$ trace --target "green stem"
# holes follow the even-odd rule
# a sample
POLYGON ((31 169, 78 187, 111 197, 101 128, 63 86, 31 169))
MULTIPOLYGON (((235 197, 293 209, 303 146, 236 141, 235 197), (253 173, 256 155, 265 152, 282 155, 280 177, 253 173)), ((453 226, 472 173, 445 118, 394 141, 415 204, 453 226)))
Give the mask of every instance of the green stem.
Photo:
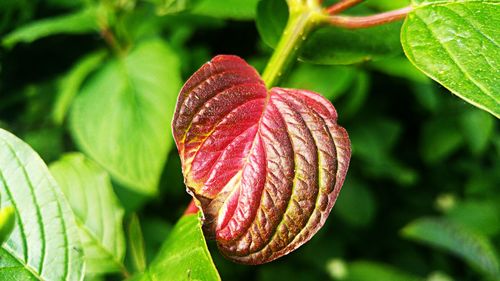
POLYGON ((290 14, 289 19, 282 35, 264 71, 262 77, 268 89, 276 85, 278 85, 284 74, 296 60, 298 53, 307 37, 312 30, 319 25, 324 17, 321 6, 314 1, 310 1, 306 4, 299 1, 293 3, 289 2, 290 6, 290 14))

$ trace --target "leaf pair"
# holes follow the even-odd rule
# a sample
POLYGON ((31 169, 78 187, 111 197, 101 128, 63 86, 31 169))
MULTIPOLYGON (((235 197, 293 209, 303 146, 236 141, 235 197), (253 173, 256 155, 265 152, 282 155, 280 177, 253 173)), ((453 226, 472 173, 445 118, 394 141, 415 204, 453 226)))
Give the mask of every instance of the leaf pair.
POLYGON ((350 157, 350 144, 346 131, 336 123, 337 117, 336 111, 329 101, 315 93, 303 90, 276 88, 268 90, 256 71, 243 60, 234 56, 217 56, 201 68, 186 82, 179 96, 173 122, 173 132, 182 162, 186 185, 204 214, 204 231, 210 237, 215 237, 220 250, 227 257, 240 263, 257 264, 271 261, 292 251, 310 239, 324 223, 337 197, 345 177, 350 157))

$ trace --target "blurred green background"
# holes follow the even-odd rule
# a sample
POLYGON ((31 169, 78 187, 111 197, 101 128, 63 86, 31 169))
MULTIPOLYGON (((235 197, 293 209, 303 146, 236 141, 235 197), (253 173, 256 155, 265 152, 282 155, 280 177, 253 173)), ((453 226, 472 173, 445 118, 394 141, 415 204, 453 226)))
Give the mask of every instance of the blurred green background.
MULTIPOLYGON (((240 55, 261 72, 272 51, 261 39, 255 23, 257 0, 143 1, 5 0, 0 2, 0 34, 3 38, 0 53, 0 126, 14 133, 33 147, 48 164, 56 160, 65 152, 82 151, 111 172, 115 190, 127 212, 126 221, 133 212, 139 215, 145 240, 147 257, 150 262, 190 200, 183 183, 179 158, 170 135, 170 122, 177 94, 184 81, 205 62, 218 54, 240 55), (114 160, 133 152, 136 142, 147 141, 150 133, 154 143, 164 142, 140 155, 127 156, 125 161, 136 163, 137 167, 121 166, 113 170, 115 163, 98 153, 118 147, 114 160), (136 114, 121 108, 124 94, 120 90, 128 76, 139 94, 149 95, 136 114), (150 167, 158 171, 136 186, 130 182, 148 172, 150 167), (149 116, 150 106, 154 103, 165 110, 163 115, 149 116), (110 139, 106 131, 118 129, 117 139, 110 139), (125 68, 124 78, 113 74, 125 68), (136 175, 133 169, 148 170, 136 175), (142 116, 138 121, 128 115, 142 116)), ((460 280, 495 280, 500 271, 497 257, 500 246, 500 135, 497 119, 457 98, 413 68, 400 52, 387 59, 344 66, 332 66, 297 63, 281 85, 317 91, 330 99, 339 112, 339 123, 348 130, 352 143, 353 154, 346 182, 329 219, 321 231, 308 243, 289 255, 271 263, 259 266, 243 266, 226 261, 218 252, 214 243, 208 243, 222 280, 373 280, 420 280, 437 281, 460 280)), ((391 9, 407 1, 368 1, 364 8, 375 11, 391 9)), ((103 280, 120 280, 119 276, 109 275, 103 280)))

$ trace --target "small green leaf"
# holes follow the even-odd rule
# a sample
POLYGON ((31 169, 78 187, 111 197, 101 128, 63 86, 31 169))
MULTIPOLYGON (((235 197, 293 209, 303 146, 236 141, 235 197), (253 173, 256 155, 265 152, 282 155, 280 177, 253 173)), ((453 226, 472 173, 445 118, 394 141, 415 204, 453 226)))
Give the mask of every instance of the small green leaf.
POLYGON ((404 50, 407 56, 414 65, 426 74, 466 101, 500 118, 500 77, 497 72, 500 67, 500 55, 499 46, 500 33, 498 28, 491 28, 500 26, 500 6, 498 1, 454 0, 414 0, 414 10, 409 15, 403 26, 401 38, 404 50))
POLYGON ((87 9, 75 13, 41 20, 33 22, 21 27, 6 35, 2 41, 3 45, 9 48, 20 42, 30 43, 38 39, 52 35, 59 34, 80 34, 95 31, 98 29, 97 23, 96 14, 94 9, 87 9))
MULTIPOLYGON (((347 272, 346 277, 340 280, 347 281, 424 281, 424 279, 403 271, 399 269, 389 265, 367 261, 357 261, 348 264, 347 268, 347 272)), ((328 273, 333 274, 333 271, 328 273)))
POLYGON ((6 241, 9 236, 13 230, 15 225, 15 211, 14 207, 10 206, 8 206, 1 209, 0 210, 0 246, 5 241, 6 241))
POLYGON ((437 248, 442 249, 463 259, 474 268, 481 272, 496 278, 500 278, 500 266, 494 248, 488 239, 461 226, 445 219, 435 218, 421 218, 409 224, 402 229, 402 235, 406 238, 432 246, 437 248))
POLYGON ((328 26, 319 29, 313 33, 306 39, 300 59, 307 62, 322 64, 341 64, 339 65, 351 64, 374 60, 378 60, 393 57, 402 52, 399 35, 402 23, 396 22, 379 26, 360 29, 347 29, 328 26))
POLYGON ((210 16, 210 17, 230 19, 245 20, 251 20, 255 18, 257 6, 259 0, 226 0, 222 1, 218 0, 200 0, 200 2, 192 8, 192 13, 199 15, 210 16))
POLYGON ((69 153, 50 165, 50 170, 61 188, 74 212, 79 230, 85 256, 87 273, 95 274, 122 271, 125 246, 122 222, 124 211, 114 194, 108 174, 101 168, 80 153, 69 153))
POLYGON ((180 88, 180 67, 176 54, 162 41, 158 39, 141 43, 125 57, 109 61, 84 84, 71 109, 70 120, 72 135, 81 149, 109 172, 115 180, 136 192, 144 194, 153 194, 157 192, 157 187, 166 158, 172 144, 170 125, 173 114, 177 94, 180 88))
POLYGON ((133 214, 130 220, 128 230, 128 234, 130 250, 131 255, 133 264, 137 272, 141 272, 141 273, 145 271, 147 262, 146 261, 144 240, 138 216, 135 214, 133 214))
POLYGON ((15 210, 15 228, 5 243, 0 247, 0 268, 3 280, 82 280, 84 263, 77 227, 74 221, 74 217, 61 191, 52 177, 48 169, 41 159, 29 146, 7 131, 0 129, 0 206, 11 205, 15 210))
POLYGON ((262 0, 258 3, 256 21, 257 28, 262 39, 266 44, 273 48, 277 45, 282 32, 285 28, 288 18, 288 7, 286 1, 282 0, 262 0))
POLYGON ((341 66, 336 66, 314 65, 305 63, 301 63, 296 65, 284 83, 283 83, 285 87, 302 89, 307 89, 319 93, 326 98, 330 100, 333 100, 346 93, 356 77, 356 71, 352 68, 341 66), (334 77, 334 82, 332 82, 332 77, 334 77))
POLYGON ((371 83, 371 79, 367 72, 363 71, 358 71, 355 75, 351 88, 345 96, 345 102, 340 106, 339 111, 339 116, 342 116, 344 118, 348 118, 354 116, 358 112, 365 102, 369 92, 371 83))
POLYGON ((489 114, 483 111, 478 110, 474 108, 474 110, 466 111, 460 118, 460 123, 464 138, 470 150, 474 155, 478 155, 484 152, 489 142, 493 136, 494 131, 495 127, 495 118, 489 114))
POLYGON ((92 71, 96 69, 106 56, 106 52, 101 51, 92 53, 79 60, 75 65, 63 79, 59 87, 59 92, 53 109, 52 116, 55 123, 59 125, 63 123, 64 119, 69 108, 79 90, 82 83, 92 71))
POLYGON ((221 280, 216 268, 208 251, 201 227, 201 222, 197 215, 184 215, 178 222, 163 245, 159 253, 141 280, 145 281, 180 280, 178 281, 198 280, 209 281, 216 280, 221 280))
POLYGON ((451 118, 442 118, 430 120, 423 125, 421 134, 420 135, 420 152, 424 161, 431 164, 436 163, 445 159, 457 150, 462 145, 464 141, 463 137, 455 123, 455 120, 451 118))
POLYGON ((360 182, 348 178, 344 185, 344 188, 337 201, 335 209, 338 215, 345 221, 351 225, 357 227, 361 227, 369 225, 372 222, 373 218, 376 214, 376 202, 372 191, 367 186, 360 182))

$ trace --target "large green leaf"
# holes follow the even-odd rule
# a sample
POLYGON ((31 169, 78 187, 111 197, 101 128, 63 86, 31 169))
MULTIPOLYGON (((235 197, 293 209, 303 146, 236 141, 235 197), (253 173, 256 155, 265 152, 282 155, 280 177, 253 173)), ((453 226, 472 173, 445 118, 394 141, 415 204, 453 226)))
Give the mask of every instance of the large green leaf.
POLYGON ((0 248, 0 272, 3 280, 81 280, 83 276, 83 264, 82 247, 79 240, 78 231, 73 215, 61 191, 52 177, 48 169, 41 159, 29 146, 7 131, 0 129, 0 189, 1 207, 14 206, 16 214, 16 221, 14 230, 7 240, 0 248))
POLYGON ((480 271, 493 277, 500 278, 500 266, 493 246, 487 238, 471 231, 457 224, 447 220, 438 218, 421 218, 404 227, 402 231, 402 235, 407 238, 413 240, 438 248, 443 249, 457 256, 462 258, 473 267, 480 271))
POLYGON ((44 37, 56 34, 80 34, 94 31, 98 29, 95 9, 87 9, 71 14, 35 21, 21 27, 6 35, 2 42, 6 47, 11 47, 20 42, 24 42, 29 43, 44 37))
POLYGON ((146 281, 152 280, 152 281, 175 280, 181 281, 196 280, 210 281, 215 280, 221 280, 207 248, 201 227, 201 223, 197 215, 184 215, 178 222, 163 245, 159 253, 141 280, 146 281))
POLYGON ((101 168, 80 153, 69 153, 50 165, 50 170, 61 188, 74 212, 79 229, 86 261, 86 272, 94 274, 123 271, 123 259, 125 251, 125 246, 122 222, 124 211, 114 193, 111 184, 108 174, 101 168))
POLYGON ((74 102, 70 115, 71 131, 74 138, 83 151, 109 171, 114 179, 135 191, 146 194, 154 194, 169 150, 172 144, 170 126, 177 94, 180 87, 179 63, 176 56, 166 44, 159 40, 150 40, 140 44, 125 57, 111 60, 84 84, 80 93, 74 102))
POLYGON ((409 14, 402 30, 401 38, 404 50, 407 56, 414 65, 429 76, 466 101, 500 118, 500 77, 497 72, 500 67, 500 30, 496 27, 500 26, 500 2, 492 0, 479 1, 475 0, 414 0, 414 11, 409 14))

